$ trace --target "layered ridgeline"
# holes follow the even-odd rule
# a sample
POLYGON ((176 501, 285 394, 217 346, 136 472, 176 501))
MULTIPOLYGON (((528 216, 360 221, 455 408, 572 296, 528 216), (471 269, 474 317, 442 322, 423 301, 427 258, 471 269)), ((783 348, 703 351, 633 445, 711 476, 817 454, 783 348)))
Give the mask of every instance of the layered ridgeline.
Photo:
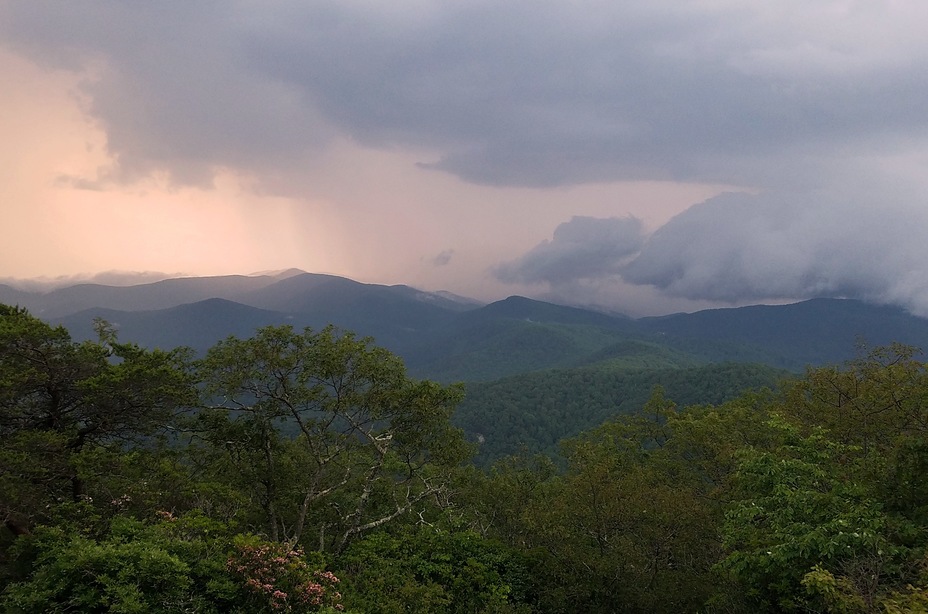
POLYGON ((0 284, 0 303, 22 306, 47 321, 64 324, 77 339, 94 339, 92 320, 99 316, 117 326, 120 336, 148 347, 172 348, 183 344, 201 352, 230 334, 246 336, 262 325, 278 324, 318 328, 331 324, 374 338, 376 343, 402 356, 413 375, 444 381, 489 381, 534 370, 581 367, 608 362, 621 367, 667 368, 688 367, 719 362, 754 362, 800 372, 807 365, 840 362, 855 357, 859 345, 879 346, 895 341, 928 348, 928 321, 895 307, 872 305, 853 300, 817 299, 789 305, 734 308, 638 319, 517 297, 487 304, 441 292, 426 292, 402 285, 363 284, 345 278, 291 270, 273 275, 183 278, 125 287, 83 284, 43 292, 28 292, 0 284))
POLYGON ((407 286, 365 284, 341 277, 290 271, 272 275, 184 278, 126 287, 82 284, 39 294, 0 285, 0 302, 20 304, 47 321, 64 324, 76 339, 95 339, 94 318, 103 318, 117 328, 120 338, 151 348, 191 347, 200 354, 230 334, 245 339, 262 326, 288 324, 299 330, 307 326, 318 330, 329 324, 373 338, 377 343, 402 357, 411 375, 443 382, 467 381, 467 396, 453 418, 473 442, 481 442, 477 461, 484 462, 522 450, 556 453, 558 441, 614 416, 639 410, 656 384, 664 387, 669 398, 682 405, 723 402, 747 388, 771 387, 790 371, 798 373, 808 365, 839 363, 854 357, 862 346, 879 346, 895 341, 928 348, 928 321, 894 307, 872 305, 853 300, 819 299, 788 305, 733 308, 637 319, 513 296, 487 305, 447 293, 424 292, 407 286))

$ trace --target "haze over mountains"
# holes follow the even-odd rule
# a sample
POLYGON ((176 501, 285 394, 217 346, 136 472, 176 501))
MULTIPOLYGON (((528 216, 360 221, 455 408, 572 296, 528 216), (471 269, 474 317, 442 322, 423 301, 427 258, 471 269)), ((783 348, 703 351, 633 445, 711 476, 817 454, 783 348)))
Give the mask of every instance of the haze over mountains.
POLYGON ((679 368, 719 362, 754 362, 797 371, 808 364, 839 362, 853 357, 859 344, 880 345, 895 341, 928 348, 928 321, 896 307, 876 306, 853 300, 818 299, 787 305, 732 308, 636 319, 513 296, 487 305, 445 293, 425 292, 403 285, 365 284, 341 277, 291 270, 265 275, 176 278, 125 287, 83 283, 46 292, 30 292, 0 284, 0 302, 25 306, 36 315, 69 328, 78 339, 93 337, 92 320, 99 316, 119 326, 121 339, 152 347, 187 345, 201 352, 227 335, 249 336, 257 327, 274 324, 320 327, 330 324, 367 336, 403 357, 413 375, 443 380, 487 381, 540 369, 584 367, 607 364, 653 368, 679 368))

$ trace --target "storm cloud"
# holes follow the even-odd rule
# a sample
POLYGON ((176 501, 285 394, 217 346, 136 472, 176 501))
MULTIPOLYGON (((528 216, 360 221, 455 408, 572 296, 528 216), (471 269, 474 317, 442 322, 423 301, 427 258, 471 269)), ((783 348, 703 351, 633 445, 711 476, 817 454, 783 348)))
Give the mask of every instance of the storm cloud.
POLYGON ((652 286, 665 296, 712 304, 738 304, 829 297, 851 298, 900 305, 919 315, 928 316, 928 245, 923 236, 928 224, 928 201, 914 186, 882 183, 883 191, 873 191, 881 182, 873 179, 862 183, 851 182, 842 189, 748 193, 726 193, 690 207, 646 237, 639 220, 632 218, 606 218, 576 217, 555 229, 553 240, 543 242, 515 260, 501 264, 493 274, 506 283, 547 284, 551 296, 563 301, 583 302, 583 296, 602 298, 609 291, 618 296, 636 286, 652 286))
POLYGON ((628 283, 652 285, 674 296, 727 302, 781 299, 793 300, 820 297, 845 297, 900 304, 918 313, 928 316, 928 245, 924 240, 924 229, 928 227, 928 203, 914 194, 909 200, 888 192, 881 194, 834 190, 827 192, 786 192, 757 195, 727 193, 690 208, 654 232, 638 256, 622 270, 622 276, 628 283))
MULTIPOLYGON (((726 304, 839 295, 895 303, 928 315, 928 253, 919 232, 928 227, 928 79, 928 3, 783 0, 777 3, 688 0, 585 0, 573 3, 469 0, 357 0, 217 0, 140 3, 100 0, 66 3, 0 0, 0 47, 51 74, 66 73, 83 116, 99 129, 106 162, 96 174, 64 164, 53 174, 59 187, 110 190, 166 177, 167 187, 209 190, 218 176, 255 198, 237 207, 242 212, 269 194, 303 209, 260 237, 262 251, 280 250, 279 229, 294 233, 293 253, 308 244, 294 218, 315 233, 318 261, 380 262, 391 250, 420 251, 395 265, 394 277, 419 264, 449 279, 469 266, 476 283, 546 286, 576 300, 634 289, 640 296, 726 304), (694 206, 659 226, 684 207, 654 199, 637 206, 573 204, 568 191, 620 183, 705 189, 684 204, 694 206), (553 193, 563 195, 563 208, 526 231, 527 193, 542 201, 553 193), (371 225, 362 242, 356 231, 361 224, 371 225), (458 232, 463 225, 475 229, 466 240, 458 232), (538 243, 561 220, 552 237, 538 243)), ((261 224, 241 223, 250 232, 261 224)))
POLYGON ((501 264, 493 273, 497 278, 508 283, 527 283, 532 284, 545 282, 555 286, 583 279, 595 279, 617 275, 626 259, 640 250, 643 243, 642 223, 634 217, 601 219, 577 216, 556 228, 552 241, 545 240, 517 260, 501 264))
POLYGON ((431 153, 421 164, 477 183, 540 186, 626 179, 658 179, 719 182, 756 186, 815 179, 821 169, 864 151, 897 150, 901 142, 924 141, 928 127, 928 82, 911 76, 928 72, 928 43, 920 27, 928 18, 928 6, 915 3, 784 2, 747 9, 743 3, 654 0, 566 3, 456 1, 446 2, 239 1, 127 3, 105 1, 53 4, 11 1, 0 4, 0 34, 7 45, 42 63, 88 75, 81 92, 88 112, 105 128, 115 164, 111 178, 130 180, 146 173, 167 172, 178 183, 204 183, 217 168, 233 168, 259 175, 299 170, 338 135, 372 147, 411 147, 431 153))

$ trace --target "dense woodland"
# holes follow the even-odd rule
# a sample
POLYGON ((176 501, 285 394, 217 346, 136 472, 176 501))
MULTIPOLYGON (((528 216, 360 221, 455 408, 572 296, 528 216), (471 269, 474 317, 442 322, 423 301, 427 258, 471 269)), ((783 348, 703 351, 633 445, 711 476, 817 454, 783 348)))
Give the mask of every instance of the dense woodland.
MULTIPOLYGON (((472 461, 481 450, 456 426, 465 388, 411 379, 399 358, 345 331, 266 327, 249 339, 228 338, 199 358, 186 349, 147 350, 118 338, 107 322, 97 321, 97 340, 80 342, 20 308, 0 306, 0 562, 0 611, 9 612, 828 612, 918 612, 928 607, 928 369, 906 345, 878 348, 843 366, 815 368, 761 391, 741 392, 745 371, 725 366, 682 372, 683 377, 609 374, 608 367, 571 372, 576 397, 534 402, 537 423, 549 439, 556 423, 581 415, 591 422, 560 443, 559 459, 527 450, 482 466, 472 461)), ((527 379, 542 400, 545 373, 527 379)))

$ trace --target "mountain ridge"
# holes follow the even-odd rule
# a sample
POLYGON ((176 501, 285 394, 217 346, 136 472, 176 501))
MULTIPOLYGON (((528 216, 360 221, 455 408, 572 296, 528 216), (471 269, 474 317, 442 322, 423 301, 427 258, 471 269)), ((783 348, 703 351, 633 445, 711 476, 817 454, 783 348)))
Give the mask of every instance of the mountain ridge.
POLYGON ((928 348, 928 321, 894 307, 875 305, 849 299, 816 299, 785 305, 764 305, 716 309, 636 319, 519 296, 482 304, 402 285, 367 284, 338 276, 289 270, 278 276, 223 276, 173 279, 126 287, 81 284, 44 293, 44 302, 36 302, 36 295, 0 285, 0 300, 6 297, 33 299, 24 306, 51 322, 64 324, 79 338, 91 338, 94 316, 118 322, 123 339, 149 345, 185 344, 201 352, 227 335, 247 336, 260 326, 283 324, 318 329, 330 323, 368 337, 401 356, 414 376, 449 381, 486 381, 537 370, 599 365, 603 368, 690 366, 722 362, 760 363, 797 372, 809 364, 833 363, 851 359, 861 344, 882 345, 895 341, 928 348))

